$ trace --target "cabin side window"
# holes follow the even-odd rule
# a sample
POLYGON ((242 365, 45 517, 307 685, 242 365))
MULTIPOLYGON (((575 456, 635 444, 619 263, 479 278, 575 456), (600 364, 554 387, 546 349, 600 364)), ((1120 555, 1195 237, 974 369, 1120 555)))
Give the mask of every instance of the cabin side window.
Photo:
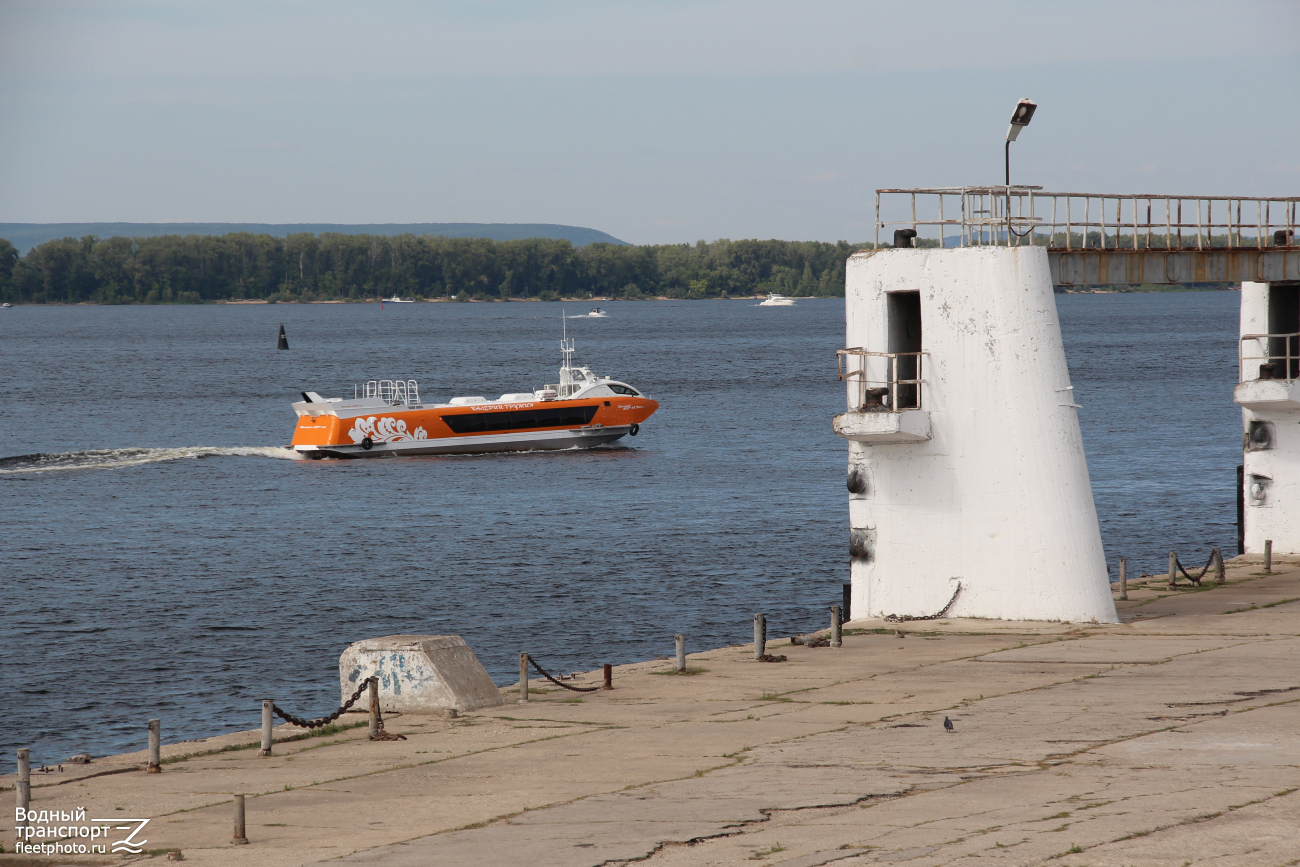
POLYGON ((596 413, 597 406, 578 406, 525 410, 451 414, 440 416, 455 434, 495 432, 561 426, 569 427, 589 424, 596 413))

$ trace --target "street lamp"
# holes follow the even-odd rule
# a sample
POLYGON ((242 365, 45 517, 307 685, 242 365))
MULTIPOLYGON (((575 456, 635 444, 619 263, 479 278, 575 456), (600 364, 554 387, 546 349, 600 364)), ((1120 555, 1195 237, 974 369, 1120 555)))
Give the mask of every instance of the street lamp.
POLYGON ((1011 118, 1006 137, 1005 157, 1006 161, 1006 177, 1005 182, 1006 186, 1010 187, 1009 166, 1009 153, 1010 143, 1016 140, 1021 130, 1029 124, 1036 110, 1036 104, 1028 98, 1022 98, 1018 102, 1011 118))

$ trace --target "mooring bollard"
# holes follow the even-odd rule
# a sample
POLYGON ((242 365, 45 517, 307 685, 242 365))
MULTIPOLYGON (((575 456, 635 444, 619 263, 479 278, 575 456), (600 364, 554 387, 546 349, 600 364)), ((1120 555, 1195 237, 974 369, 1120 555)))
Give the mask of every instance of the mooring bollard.
POLYGON ((1119 557, 1119 573, 1120 595, 1120 600, 1127 600, 1127 561, 1125 557, 1119 557))
POLYGON ((844 622, 851 621, 851 583, 844 583, 842 587, 842 617, 844 622))
POLYGON ((680 673, 686 673, 686 656, 684 635, 677 633, 674 637, 675 642, 676 664, 676 670, 680 673))
POLYGON ((765 615, 761 613, 755 613, 753 616, 754 628, 754 656, 755 660, 760 659, 765 653, 766 631, 766 622, 765 615))
POLYGON ((835 605, 830 608, 831 614, 831 630, 830 645, 833 647, 842 647, 842 610, 840 605, 835 605))
POLYGON ((148 723, 148 773, 161 773, 160 745, 161 737, 161 720, 152 718, 148 723))
POLYGON ((378 686, 378 679, 373 677, 369 681, 368 687, 369 703, 369 726, 368 733, 371 740, 377 739, 380 735, 380 712, 378 686))
POLYGON ((529 658, 527 653, 520 653, 519 658, 519 703, 523 703, 529 701, 528 692, 528 660, 529 658))
POLYGON ((31 784, 30 767, 30 750, 26 748, 16 750, 17 760, 16 807, 25 811, 30 805, 31 784))
POLYGON ((233 801, 234 809, 234 832, 232 840, 232 844, 248 844, 249 842, 246 836, 245 807, 245 794, 236 794, 233 801))
POLYGON ((261 745, 258 753, 258 757, 268 757, 272 755, 273 740, 272 736, 273 724, 273 700, 265 699, 262 701, 261 722, 261 745))
POLYGON ((603 665, 603 684, 602 689, 607 690, 613 690, 612 679, 612 664, 607 663, 603 665))
POLYGON ((1214 561, 1215 569, 1216 583, 1221 584, 1225 583, 1226 579, 1226 572, 1220 548, 1216 547, 1212 549, 1212 554, 1214 561))
POLYGON ((1175 551, 1170 551, 1168 561, 1168 587, 1172 590, 1176 585, 1176 580, 1177 556, 1175 551))
POLYGON ((1266 572, 1272 572, 1272 540, 1265 540, 1264 547, 1264 555, 1265 559, 1264 570, 1266 572))

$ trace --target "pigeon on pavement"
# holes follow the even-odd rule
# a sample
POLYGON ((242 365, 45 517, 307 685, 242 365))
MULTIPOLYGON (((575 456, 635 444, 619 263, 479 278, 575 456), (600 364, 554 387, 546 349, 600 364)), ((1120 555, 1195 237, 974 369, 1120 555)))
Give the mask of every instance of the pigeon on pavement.
POLYGON ((944 723, 944 727, 946 731, 950 732, 954 731, 954 726, 951 720, 945 715, 944 723))

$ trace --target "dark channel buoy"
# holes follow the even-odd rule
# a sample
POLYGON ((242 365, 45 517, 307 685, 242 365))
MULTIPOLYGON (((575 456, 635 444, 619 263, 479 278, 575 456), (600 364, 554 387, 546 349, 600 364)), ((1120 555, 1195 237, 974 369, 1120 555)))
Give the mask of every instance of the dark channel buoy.
POLYGON ((288 350, 289 347, 283 323, 280 326, 277 349, 282 350, 288 350))

